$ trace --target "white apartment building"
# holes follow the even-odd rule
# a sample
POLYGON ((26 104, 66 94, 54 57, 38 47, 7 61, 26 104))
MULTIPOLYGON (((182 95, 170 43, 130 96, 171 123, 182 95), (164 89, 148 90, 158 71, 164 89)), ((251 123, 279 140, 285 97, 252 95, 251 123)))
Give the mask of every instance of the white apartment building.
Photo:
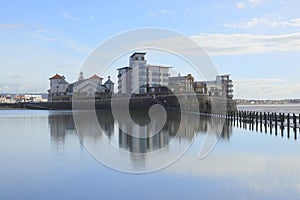
POLYGON ((166 66, 152 65, 147 64, 147 60, 145 58, 146 53, 136 52, 131 55, 129 59, 129 67, 118 68, 119 73, 118 74, 118 93, 125 94, 130 94, 134 93, 139 94, 149 92, 149 88, 153 88, 157 87, 168 86, 168 77, 170 76, 169 71, 170 67, 166 66))

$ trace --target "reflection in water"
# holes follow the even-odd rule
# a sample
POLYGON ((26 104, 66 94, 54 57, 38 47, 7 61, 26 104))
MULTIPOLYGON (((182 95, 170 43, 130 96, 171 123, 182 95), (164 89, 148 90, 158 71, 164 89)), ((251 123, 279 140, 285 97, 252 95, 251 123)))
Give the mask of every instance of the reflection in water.
MULTIPOLYGON (((222 124, 220 120, 216 118, 200 117, 200 123, 196 124, 198 115, 174 112, 168 112, 168 115, 166 123, 160 132, 151 137, 145 138, 137 138, 127 134, 128 132, 135 131, 142 131, 140 130, 133 130, 133 128, 131 120, 115 121, 113 116, 110 110, 102 110, 97 112, 97 118, 102 130, 111 141, 117 141, 119 147, 134 153, 142 153, 151 152, 162 148, 168 145, 172 139, 177 139, 179 143, 182 140, 186 140, 191 141, 198 134, 205 134, 209 128, 217 131, 222 124), (179 127, 180 121, 184 126, 179 127), (126 129, 127 133, 123 131, 121 131, 126 129)), ((59 146, 64 144, 66 135, 68 134, 73 134, 76 129, 73 118, 72 113, 58 112, 49 114, 48 118, 48 122, 50 126, 51 136, 52 141, 59 146)), ((140 125, 147 125, 149 122, 149 117, 145 111, 136 111, 131 113, 134 122, 140 125)), ((221 135, 221 139, 229 140, 232 131, 231 126, 228 126, 225 122, 221 135)), ((83 136, 96 141, 101 139, 102 132, 98 130, 96 131, 90 131, 90 133, 83 136)), ((87 119, 81 123, 85 124, 86 130, 94 129, 89 120, 89 112, 83 112, 82 115, 87 115, 82 119, 87 119)), ((215 133, 213 131, 209 133, 215 133)))
POLYGON ((138 138, 128 134, 132 131, 144 135, 149 135, 150 130, 146 128, 138 128, 131 123, 135 123, 144 126, 148 124, 150 120, 147 112, 143 111, 135 111, 131 113, 133 120, 127 119, 120 121, 115 120, 110 110, 102 110, 96 112, 96 118, 92 117, 94 113, 87 111, 75 111, 76 115, 80 116, 80 120, 76 121, 76 127, 71 113, 66 114, 56 113, 49 115, 49 122, 51 133, 51 137, 57 148, 64 145, 66 134, 76 131, 81 142, 91 154, 97 160, 110 167, 122 165, 121 168, 124 171, 144 172, 149 170, 158 169, 174 162, 181 155, 185 152, 198 134, 204 135, 208 132, 212 137, 218 137, 218 130, 224 130, 220 133, 222 138, 228 140, 231 134, 231 128, 225 124, 222 129, 223 124, 221 120, 205 117, 197 119, 198 115, 185 114, 172 111, 167 113, 167 119, 161 131, 151 137, 143 138, 138 138))
POLYGON ((64 145, 66 135, 70 132, 71 135, 76 129, 74 123, 73 117, 71 112, 67 113, 63 112, 53 112, 55 113, 50 113, 48 116, 48 123, 50 127, 51 139, 51 140, 59 146, 62 145, 64 145))

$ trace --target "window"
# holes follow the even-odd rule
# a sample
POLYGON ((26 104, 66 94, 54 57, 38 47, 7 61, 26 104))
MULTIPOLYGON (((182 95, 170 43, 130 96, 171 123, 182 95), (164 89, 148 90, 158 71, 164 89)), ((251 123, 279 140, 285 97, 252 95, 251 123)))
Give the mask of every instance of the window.
POLYGON ((155 76, 160 76, 160 73, 158 72, 152 72, 152 75, 155 76))
POLYGON ((152 78, 152 82, 160 82, 160 79, 158 78, 152 78))

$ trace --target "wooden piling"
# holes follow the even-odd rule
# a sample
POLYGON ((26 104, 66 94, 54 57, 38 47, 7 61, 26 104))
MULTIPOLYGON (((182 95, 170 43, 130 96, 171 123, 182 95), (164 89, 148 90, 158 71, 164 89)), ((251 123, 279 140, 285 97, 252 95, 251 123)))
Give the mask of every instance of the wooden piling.
POLYGON ((287 119, 287 127, 289 130, 290 126, 290 114, 288 112, 287 119))
POLYGON ((284 129, 284 125, 285 115, 283 112, 281 115, 281 129, 284 129))

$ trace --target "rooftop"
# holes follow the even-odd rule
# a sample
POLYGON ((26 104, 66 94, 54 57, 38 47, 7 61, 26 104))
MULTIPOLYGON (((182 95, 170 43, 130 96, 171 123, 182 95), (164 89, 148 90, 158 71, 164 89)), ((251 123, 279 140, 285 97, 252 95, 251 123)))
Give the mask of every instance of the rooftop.
POLYGON ((118 70, 127 69, 131 69, 133 68, 129 67, 125 66, 127 67, 123 67, 116 69, 118 70))
POLYGON ((54 79, 65 79, 63 78, 65 77, 58 74, 55 75, 48 79, 51 79, 49 80, 54 79))
POLYGON ((143 56, 147 53, 143 52, 136 52, 134 53, 130 56, 131 58, 135 56, 136 55, 142 55, 143 56))
POLYGON ((104 79, 100 77, 95 74, 88 79, 95 79, 99 80, 100 79, 104 79))

